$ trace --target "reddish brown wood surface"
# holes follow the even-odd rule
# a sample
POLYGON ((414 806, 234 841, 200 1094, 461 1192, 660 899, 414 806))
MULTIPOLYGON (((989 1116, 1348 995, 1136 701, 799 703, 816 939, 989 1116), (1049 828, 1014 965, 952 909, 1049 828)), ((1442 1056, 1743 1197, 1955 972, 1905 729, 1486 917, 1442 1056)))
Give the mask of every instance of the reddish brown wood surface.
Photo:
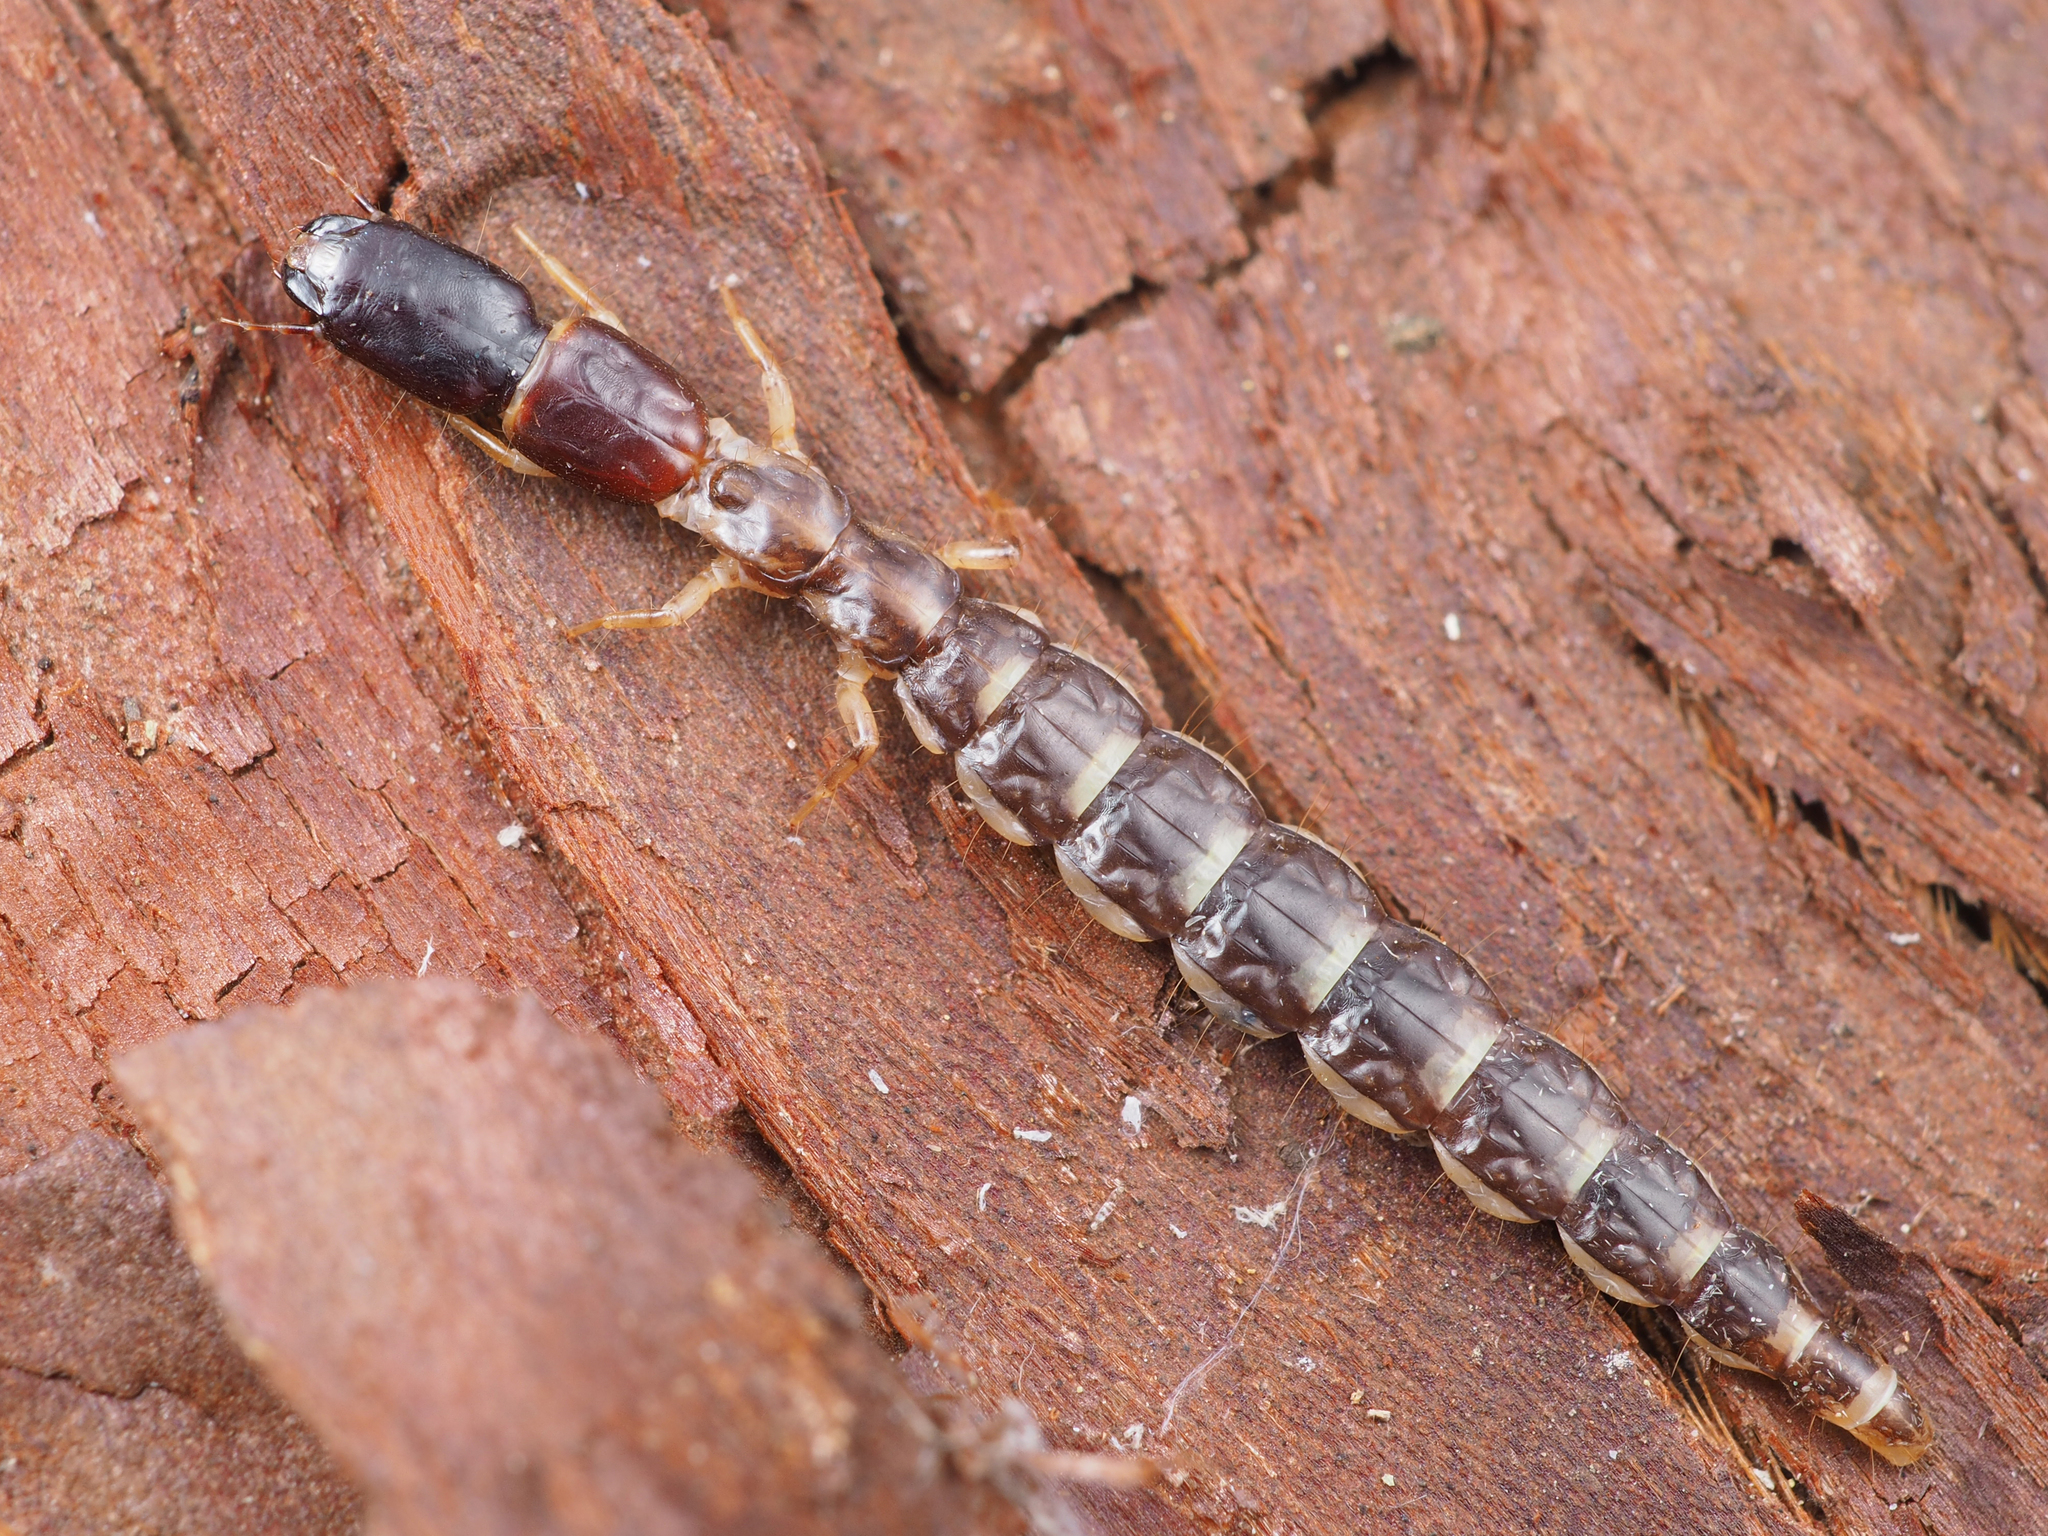
POLYGON ((601 1040, 570 1037, 530 998, 490 998, 469 983, 432 978, 311 992, 290 1010, 251 1008, 122 1056, 116 1074, 176 1190, 179 1226, 244 1346, 362 1483, 371 1528, 392 1533, 659 1530, 825 1536, 1013 1533, 1022 1523, 976 1519, 976 1495, 936 1450, 937 1431, 868 1330, 858 1290, 808 1237, 779 1229, 749 1176, 730 1159, 693 1152, 676 1134, 664 1100, 601 1040))
POLYGON ((112 1138, 88 1132, 0 1181, 0 1389, 10 1473, 20 1477, 6 1495, 11 1530, 212 1529, 243 1536, 288 1529, 313 1535, 355 1529, 362 1511, 360 1498, 315 1433, 295 1417, 244 1354, 207 1285, 173 1232, 169 1197, 140 1153, 112 1138))
MULTIPOLYGON (((787 7, 733 0, 707 23, 624 1, 582 8, 14 6, 0 108, 11 280, 0 292, 8 368, 0 879, 11 1165, 127 1115, 105 1084, 115 1051, 246 1002, 422 967, 535 990, 566 1023, 609 1032, 687 1117, 760 1130, 870 1285, 927 1295, 993 1390, 1017 1390, 1064 1445, 1144 1444, 1172 1473, 1159 1493, 1092 1496, 1108 1528, 1689 1530, 2008 1531, 2040 1512, 2038 1276, 2043 1267, 2044 844, 2041 580, 2048 563, 2048 194, 2040 7, 1462 6, 787 7), (1169 1017, 1165 963, 1087 926, 1044 861, 972 836, 938 766, 892 723, 874 773, 790 843, 782 822, 835 747, 825 648, 800 612, 742 596, 672 636, 563 641, 561 623, 675 591, 702 556, 651 516, 499 473, 378 382, 292 339, 230 346, 215 313, 290 319, 265 269, 287 229, 341 198, 306 154, 517 269, 521 221, 744 425, 760 421, 753 379, 706 286, 728 272, 794 381, 808 441, 866 514, 922 534, 1016 533, 1027 561, 984 589, 1025 601, 1237 752, 1270 802, 1355 854, 1394 903, 1476 957, 1514 1006, 1591 1057, 1643 1118, 1700 1154, 1739 1213, 1786 1243, 1826 1302, 1852 1304, 1943 1418, 1937 1458, 1894 1474, 1758 1385, 1684 1367, 1691 1408, 1544 1235, 1476 1220, 1426 1157, 1337 1118, 1285 1042, 1249 1050, 1169 1017), (1839 1278, 1790 1213, 1809 1186, 1921 1257, 1839 1278), (984 507, 948 428, 1028 511, 984 507), (1993 1361, 2017 1397, 1980 1396, 1993 1361)), ((34 1484, 16 1480, 0 1517, 39 1530, 34 1484)))

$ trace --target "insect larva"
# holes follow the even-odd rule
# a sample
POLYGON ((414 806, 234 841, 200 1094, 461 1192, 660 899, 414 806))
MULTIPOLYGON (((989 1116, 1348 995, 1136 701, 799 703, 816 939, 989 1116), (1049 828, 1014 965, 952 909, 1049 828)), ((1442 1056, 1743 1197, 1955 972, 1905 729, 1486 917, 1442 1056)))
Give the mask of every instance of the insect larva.
POLYGON ((1637 1123, 1584 1059, 1512 1018, 1471 965, 1442 942, 1389 916, 1351 863, 1308 833, 1269 821, 1239 775, 1191 738, 1152 727, 1140 703, 1110 674, 1016 611, 963 595, 957 570, 1006 564, 1006 546, 969 543, 928 551, 864 525, 798 446, 790 389, 726 290, 727 309, 762 373, 771 432, 764 447, 711 416, 677 373, 630 339, 562 266, 526 242, 584 311, 549 328, 521 284, 483 259, 395 221, 324 215, 299 231, 278 273, 319 336, 433 406, 500 463, 525 474, 557 474, 683 523, 718 551, 710 567, 659 608, 608 615, 569 630, 671 627, 732 586, 803 599, 839 646, 838 705, 850 745, 797 816, 799 821, 873 755, 878 739, 865 685, 888 677, 921 744, 952 756, 961 789, 994 830, 1019 843, 1052 846, 1060 875, 1097 921, 1130 940, 1166 940, 1186 982, 1215 1017, 1258 1035, 1298 1034, 1310 1069, 1348 1113, 1394 1135, 1427 1136, 1446 1173, 1482 1211, 1512 1222, 1554 1221, 1570 1257, 1601 1291, 1633 1303, 1669 1307, 1715 1359, 1777 1378, 1798 1401, 1902 1465, 1930 1447, 1934 1432, 1892 1371, 1826 1323, 1778 1248, 1738 1223, 1694 1162, 1637 1123))

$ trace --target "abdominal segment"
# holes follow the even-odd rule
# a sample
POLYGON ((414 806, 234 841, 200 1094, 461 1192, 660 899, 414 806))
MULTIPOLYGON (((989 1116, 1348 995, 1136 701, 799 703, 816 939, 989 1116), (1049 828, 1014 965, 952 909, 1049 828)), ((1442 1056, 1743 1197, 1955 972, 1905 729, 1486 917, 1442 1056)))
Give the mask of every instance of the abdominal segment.
POLYGON ((1634 1120, 1592 1067, 1558 1041, 1515 1022, 1469 962, 1431 935, 1390 917, 1356 868, 1310 834, 1270 821, 1229 764, 1182 735, 1148 727, 1141 705, 1101 666, 1050 643, 1034 623, 998 606, 965 599, 943 645, 899 674, 898 693, 924 746, 953 755, 961 786, 989 825, 1019 844, 1052 844, 1061 876, 1097 920, 1125 938, 1166 940, 1189 987, 1217 1018, 1260 1036, 1297 1033, 1311 1071, 1351 1114, 1387 1132, 1429 1141, 1449 1178, 1484 1212, 1514 1222, 1554 1221, 1569 1256, 1599 1289, 1626 1302, 1672 1308, 1702 1349, 1727 1363, 1779 1378, 1799 1401, 1903 1465, 1931 1445, 1932 1429, 1890 1370, 1826 1323, 1778 1248, 1738 1223, 1694 1162, 1634 1120))

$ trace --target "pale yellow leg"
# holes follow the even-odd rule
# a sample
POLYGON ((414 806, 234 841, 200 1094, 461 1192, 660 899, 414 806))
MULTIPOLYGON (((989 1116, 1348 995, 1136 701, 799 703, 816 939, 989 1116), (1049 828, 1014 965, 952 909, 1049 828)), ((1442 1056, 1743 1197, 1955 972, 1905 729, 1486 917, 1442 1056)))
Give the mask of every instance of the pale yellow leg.
POLYGON ((789 823, 794 832, 816 808, 826 801, 873 757, 880 740, 875 717, 864 690, 875 674, 864 658, 852 650, 841 650, 838 670, 837 708, 851 745, 826 773, 818 787, 789 823))
POLYGON ((722 555, 659 609, 628 611, 609 614, 571 627, 565 631, 567 637, 574 638, 598 629, 651 629, 677 626, 688 621, 721 591, 752 586, 736 559, 722 555))
POLYGON ((538 465, 498 437, 464 417, 449 415, 446 419, 451 427, 502 466, 516 473, 537 477, 552 477, 552 473, 538 465))
POLYGON ((568 294, 591 318, 625 334, 625 328, 620 317, 598 301, 593 291, 564 264, 541 247, 522 226, 514 225, 514 235, 540 263, 551 279, 568 294))
POLYGON ((720 285, 719 292, 729 319, 750 356, 762 371, 762 392, 769 419, 769 446, 773 451, 803 458, 796 433, 793 396, 787 379, 755 329, 743 313, 730 286, 720 285))
POLYGON ((1014 566, 1019 558, 1018 547, 1010 541, 991 539, 969 539, 949 542, 933 552, 948 567, 963 570, 1002 570, 1014 566))

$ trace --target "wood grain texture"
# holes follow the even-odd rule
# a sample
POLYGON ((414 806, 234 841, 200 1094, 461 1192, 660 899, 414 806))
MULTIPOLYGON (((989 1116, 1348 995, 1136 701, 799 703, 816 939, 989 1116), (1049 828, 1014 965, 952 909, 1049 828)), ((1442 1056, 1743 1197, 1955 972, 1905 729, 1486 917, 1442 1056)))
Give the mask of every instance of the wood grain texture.
POLYGON ((167 1164, 180 1230, 244 1345, 361 1483, 367 1528, 389 1532, 662 1531, 1003 1536, 1023 1528, 1014 1511, 975 1512, 990 1492, 965 1484, 939 1450, 940 1433, 868 1331, 858 1291, 812 1241, 781 1226, 742 1167, 684 1144, 661 1097, 603 1042, 569 1035, 530 997, 490 998, 469 982, 385 979, 306 997, 290 1010, 253 1008, 122 1055, 116 1076, 167 1164))
POLYGON ((848 207, 856 228, 923 361, 943 378, 981 392, 998 383, 1045 327, 1064 327, 1132 285, 1190 278, 1248 255, 1250 247, 1233 199, 1315 153, 1305 111, 1304 88, 1383 45, 1388 23, 1378 3, 1245 6, 1157 3, 812 7, 743 0, 723 8, 737 48, 781 87, 800 123, 820 141, 829 175, 859 192, 848 207))
POLYGON ((15 1531, 107 1530, 216 1531, 252 1536, 283 1529, 332 1536, 357 1529, 361 1501, 311 1429, 293 1415, 240 1350, 215 1299, 173 1231, 167 1194, 137 1151, 114 1138, 88 1130, 0 1183, 0 1429, 11 1464, 0 1484, 0 1517, 15 1531))
MULTIPOLYGON (((1712 1170, 1737 1213, 1787 1244, 1824 1300, 1901 1329, 1790 1221, 1807 1186, 1934 1258, 1972 1243, 2022 1292, 2043 1265, 2040 942, 2048 911, 2039 792, 2048 419, 2038 13, 1815 1, 1699 19, 1677 7, 1036 8, 724 7, 719 26, 624 1, 493 13, 393 5, 123 9, 21 11, 44 65, 6 76, 6 133, 64 124, 102 240, 72 200, 23 199, 48 303, 22 303, 4 345, 91 373, 71 391, 19 391, 7 583, 5 920, 13 1159, 121 1110, 103 1089, 105 1052, 245 1001, 429 963, 540 994, 567 1021, 608 1030, 686 1115, 744 1106, 872 1286, 927 1294, 991 1387, 1019 1391, 1063 1444, 1145 1444, 1173 1474, 1159 1494, 1093 1496, 1107 1528, 1761 1530, 2008 1530, 1982 1479, 2032 1480, 1977 1412, 1925 1468, 1893 1474, 1754 1385, 1714 1378, 1692 1410, 1546 1237, 1475 1220, 1426 1156, 1339 1121, 1286 1042, 1246 1050, 1174 1015, 1163 961, 1087 926, 1045 862, 974 837, 935 766, 893 722, 874 773, 790 843, 782 822, 835 747, 825 652, 800 613, 740 596, 675 635, 564 643, 560 624, 676 591, 703 557, 650 516, 498 473, 379 383, 290 339, 224 347, 181 314, 289 318, 255 250, 341 198, 304 152, 514 268, 521 221, 743 425, 759 422, 753 380, 706 287, 728 272, 794 381, 808 442, 865 514, 920 534, 1014 533, 1027 561, 983 590, 1022 601, 1238 752, 1276 813, 1305 817, 1712 1170), (904 361, 885 293, 929 375, 988 396, 952 422, 1041 518, 980 505, 938 400, 904 361)), ((1978 1401, 1937 1343, 1909 1377, 1978 1401)))

